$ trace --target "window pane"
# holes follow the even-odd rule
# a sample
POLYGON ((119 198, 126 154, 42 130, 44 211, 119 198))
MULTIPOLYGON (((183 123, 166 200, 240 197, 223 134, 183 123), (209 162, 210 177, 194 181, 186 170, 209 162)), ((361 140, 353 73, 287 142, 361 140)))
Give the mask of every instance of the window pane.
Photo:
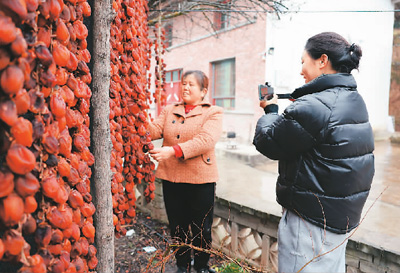
POLYGON ((179 77, 179 72, 180 71, 176 70, 172 72, 172 81, 174 82, 178 82, 180 80, 179 77))
POLYGON ((235 93, 235 63, 234 59, 225 61, 213 63, 214 70, 213 68, 214 74, 213 73, 214 86, 214 97, 218 98, 219 97, 234 97, 235 93))
POLYGON ((166 77, 165 81, 167 82, 171 82, 171 73, 169 70, 167 73, 166 71, 166 75, 165 73, 166 77))

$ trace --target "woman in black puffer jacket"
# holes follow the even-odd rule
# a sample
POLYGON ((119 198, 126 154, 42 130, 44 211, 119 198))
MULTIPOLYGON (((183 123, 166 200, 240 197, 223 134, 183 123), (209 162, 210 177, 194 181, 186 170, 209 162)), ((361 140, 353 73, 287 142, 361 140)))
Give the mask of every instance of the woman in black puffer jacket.
POLYGON ((291 95, 295 101, 278 116, 277 96, 267 101, 261 101, 260 106, 264 108, 266 114, 259 119, 253 143, 260 152, 269 158, 279 160, 279 175, 276 186, 277 200, 283 207, 284 211, 279 227, 278 235, 279 255, 279 272, 295 272, 306 266, 302 272, 345 272, 345 250, 347 242, 348 232, 357 227, 360 221, 362 210, 369 193, 374 173, 374 140, 365 103, 357 90, 357 85, 350 71, 358 68, 360 58, 362 54, 360 47, 354 44, 350 45, 342 36, 331 32, 324 32, 312 37, 307 41, 302 58, 302 74, 305 79, 305 85, 295 90, 291 95), (318 254, 329 253, 317 258, 318 254))

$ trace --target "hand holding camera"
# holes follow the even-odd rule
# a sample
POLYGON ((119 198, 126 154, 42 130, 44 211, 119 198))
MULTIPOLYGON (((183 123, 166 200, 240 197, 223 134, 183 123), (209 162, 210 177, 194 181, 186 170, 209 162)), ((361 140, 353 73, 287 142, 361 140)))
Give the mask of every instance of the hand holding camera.
MULTIPOLYGON (((261 101, 266 101, 270 100, 275 97, 278 97, 275 99, 292 99, 291 94, 276 94, 274 97, 274 89, 267 81, 264 85, 260 84, 258 87, 259 99, 261 101)), ((277 100, 276 102, 273 103, 277 103, 277 100)))

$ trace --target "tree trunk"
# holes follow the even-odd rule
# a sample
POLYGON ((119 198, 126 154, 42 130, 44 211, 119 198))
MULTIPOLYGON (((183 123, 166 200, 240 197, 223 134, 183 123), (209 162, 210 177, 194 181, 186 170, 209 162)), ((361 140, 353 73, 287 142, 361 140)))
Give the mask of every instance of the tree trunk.
POLYGON ((92 59, 93 63, 92 74, 92 88, 91 111, 92 133, 92 149, 95 159, 93 170, 92 190, 96 212, 94 216, 94 220, 96 229, 95 243, 97 250, 97 255, 98 261, 97 272, 106 273, 114 273, 114 234, 112 205, 111 184, 111 172, 110 165, 111 145, 109 121, 109 115, 110 111, 109 106, 110 68, 110 27, 113 15, 112 10, 112 0, 94 0, 92 5, 93 11, 93 42, 92 59))

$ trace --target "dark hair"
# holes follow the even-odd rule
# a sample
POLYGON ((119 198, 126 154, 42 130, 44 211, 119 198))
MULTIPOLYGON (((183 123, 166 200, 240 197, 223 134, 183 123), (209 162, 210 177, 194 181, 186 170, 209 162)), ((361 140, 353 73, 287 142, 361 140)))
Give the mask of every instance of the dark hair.
POLYGON ((342 36, 334 32, 323 32, 312 37, 308 39, 306 44, 305 49, 308 53, 313 59, 318 59, 325 53, 328 57, 333 69, 341 73, 350 73, 354 69, 358 69, 360 59, 362 55, 362 51, 359 45, 354 44, 354 43, 350 45, 342 36))
POLYGON ((183 74, 182 79, 183 80, 189 75, 193 75, 195 78, 197 82, 200 86, 200 88, 202 91, 205 87, 207 90, 209 82, 209 81, 207 76, 202 71, 196 70, 190 70, 188 71, 187 71, 183 74))

